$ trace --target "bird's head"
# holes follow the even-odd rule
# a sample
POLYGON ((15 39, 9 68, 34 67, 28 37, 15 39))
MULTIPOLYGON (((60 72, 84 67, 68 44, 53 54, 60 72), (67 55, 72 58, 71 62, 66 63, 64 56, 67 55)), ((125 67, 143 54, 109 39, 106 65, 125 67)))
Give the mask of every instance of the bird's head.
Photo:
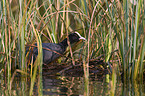
POLYGON ((77 42, 81 40, 82 39, 83 40, 87 40, 85 38, 81 36, 78 32, 73 32, 75 33, 71 33, 69 36, 69 40, 71 44, 75 42, 77 42))

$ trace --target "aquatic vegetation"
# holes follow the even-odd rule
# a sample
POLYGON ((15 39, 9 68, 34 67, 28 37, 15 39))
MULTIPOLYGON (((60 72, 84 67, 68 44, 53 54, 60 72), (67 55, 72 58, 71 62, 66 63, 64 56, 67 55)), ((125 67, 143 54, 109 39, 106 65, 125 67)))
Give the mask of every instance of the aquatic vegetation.
MULTIPOLYGON (((106 76, 108 83, 111 79, 111 95, 115 95, 116 78, 122 76, 122 80, 125 82, 140 80, 140 82, 143 78, 144 68, 145 38, 144 36, 145 32, 145 0, 119 0, 115 1, 105 0, 47 0, 12 0, 10 1, 6 0, 2 0, 0 3, 0 68, 0 74, 6 78, 1 77, 1 79, 6 86, 5 89, 7 89, 7 94, 12 94, 12 83, 17 72, 26 76, 25 81, 27 81, 27 78, 31 78, 29 95, 33 94, 34 85, 37 84, 38 88, 38 94, 43 96, 42 73, 42 67, 43 60, 42 47, 42 43, 57 43, 61 41, 68 36, 70 32, 74 32, 77 31, 88 40, 85 42, 77 42, 81 44, 76 44, 72 45, 68 44, 69 47, 65 53, 61 58, 56 61, 59 64, 63 63, 67 64, 82 64, 83 66, 85 81, 85 90, 86 90, 84 94, 89 95, 89 73, 90 61, 102 60, 109 65, 106 67, 109 71, 110 77, 106 76), (33 44, 37 43, 38 47, 38 55, 35 63, 31 62, 27 65, 27 54, 25 57, 25 44, 33 44)), ((22 84, 23 90, 27 90, 26 86, 22 84)))

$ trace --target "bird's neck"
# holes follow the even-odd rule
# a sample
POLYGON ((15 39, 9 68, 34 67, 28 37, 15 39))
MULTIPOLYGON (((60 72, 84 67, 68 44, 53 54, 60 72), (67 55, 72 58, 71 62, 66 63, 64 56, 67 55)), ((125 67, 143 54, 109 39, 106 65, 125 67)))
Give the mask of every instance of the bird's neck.
POLYGON ((61 42, 59 44, 66 48, 68 46, 67 42, 67 38, 66 38, 61 42))

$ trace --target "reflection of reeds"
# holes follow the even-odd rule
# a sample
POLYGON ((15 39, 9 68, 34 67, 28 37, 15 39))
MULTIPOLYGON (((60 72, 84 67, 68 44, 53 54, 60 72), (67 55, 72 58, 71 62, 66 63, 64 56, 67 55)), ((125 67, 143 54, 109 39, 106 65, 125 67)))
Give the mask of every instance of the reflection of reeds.
MULTIPOLYGON (((42 81, 42 50, 41 43, 47 41, 56 43, 60 41, 65 37, 63 36, 68 34, 73 31, 79 31, 88 41, 77 47, 78 48, 83 45, 83 48, 80 48, 80 52, 79 57, 81 58, 76 58, 73 53, 73 48, 69 45, 71 56, 72 63, 75 64, 75 61, 79 59, 80 61, 82 60, 84 68, 84 76, 86 79, 86 90, 87 96, 89 93, 89 59, 95 59, 97 56, 104 55, 102 59, 106 62, 110 62, 108 64, 112 71, 112 94, 114 94, 116 80, 114 79, 121 70, 124 74, 124 81, 128 81, 131 77, 133 81, 138 78, 142 79, 143 77, 144 60, 145 44, 145 40, 144 36, 145 30, 144 28, 145 24, 145 11, 145 4, 144 0, 138 0, 137 4, 133 5, 129 0, 117 1, 112 2, 109 0, 101 0, 97 1, 93 0, 83 0, 79 1, 75 0, 66 0, 62 1, 58 0, 50 1, 45 0, 33 1, 29 0, 25 1, 19 1, 19 3, 15 2, 15 0, 12 0, 12 2, 8 2, 8 0, 2 0, 0 2, 2 6, 0 6, 0 43, 0 63, 4 64, 0 66, 4 71, 4 75, 8 77, 6 79, 8 91, 12 88, 10 83, 12 79, 13 80, 11 72, 17 65, 20 69, 19 73, 25 73, 29 69, 26 63, 27 55, 25 59, 25 44, 37 42, 38 48, 38 57, 35 63, 35 67, 30 68, 31 85, 30 90, 30 96, 33 92, 34 81, 38 80, 38 87, 39 91, 38 94, 42 95, 42 88, 43 90, 41 79, 42 81), (37 75, 38 70, 39 72, 38 78, 37 75)), ((33 66, 33 63, 30 64, 33 66)), ((58 60, 61 62, 62 60, 58 60)), ((24 90, 26 89, 24 86, 24 90)))

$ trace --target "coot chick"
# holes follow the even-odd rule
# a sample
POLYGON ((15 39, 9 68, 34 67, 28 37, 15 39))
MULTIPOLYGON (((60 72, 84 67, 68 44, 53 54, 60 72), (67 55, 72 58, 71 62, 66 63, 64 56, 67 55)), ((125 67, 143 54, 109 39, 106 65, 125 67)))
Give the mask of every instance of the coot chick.
MULTIPOLYGON (((65 52, 68 45, 67 40, 67 38, 65 38, 62 42, 58 43, 42 43, 43 57, 43 62, 44 64, 48 64, 55 60, 56 59, 60 56, 65 52)), ((32 57, 33 57, 33 60, 34 62, 38 54, 37 44, 35 42, 35 45, 36 47, 29 48, 28 46, 26 49, 26 55, 29 50, 28 57, 31 61, 32 57)), ((74 32, 74 33, 69 34, 68 38, 69 37, 70 44, 72 44, 76 42, 77 42, 82 39, 85 40, 86 40, 85 38, 81 36, 78 32, 74 32)))

